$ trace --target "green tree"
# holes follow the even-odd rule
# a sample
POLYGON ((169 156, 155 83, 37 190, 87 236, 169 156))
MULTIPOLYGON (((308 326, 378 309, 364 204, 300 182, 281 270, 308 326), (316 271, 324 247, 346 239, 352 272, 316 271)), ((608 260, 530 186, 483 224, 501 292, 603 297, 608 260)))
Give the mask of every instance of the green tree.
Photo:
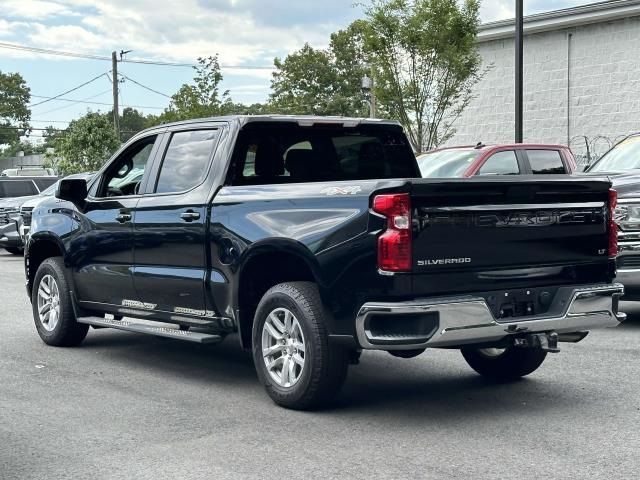
POLYGON ((472 97, 472 88, 482 76, 481 61, 475 42, 479 21, 479 0, 375 0, 366 11, 366 20, 363 26, 364 48, 375 70, 375 91, 379 104, 386 114, 399 120, 406 129, 414 149, 418 152, 425 151, 443 142, 454 133, 453 124, 472 97))
POLYGON ((259 103, 249 104, 237 103, 233 102, 225 105, 224 112, 225 115, 263 115, 268 114, 277 113, 271 105, 267 103, 268 104, 259 103))
POLYGON ((362 22, 355 22, 349 28, 332 34, 329 49, 315 49, 306 43, 300 50, 288 55, 284 60, 278 58, 274 59, 275 71, 272 78, 270 101, 272 109, 280 113, 297 114, 360 116, 365 115, 367 110, 363 96, 360 90, 361 82, 365 69, 363 53, 362 22))
POLYGON ((22 152, 26 155, 43 154, 47 148, 43 145, 37 145, 27 141, 22 141, 18 140, 8 145, 0 154, 0 158, 8 158, 16 156, 18 152, 22 152))
POLYGON ((334 91, 337 83, 336 73, 332 66, 331 58, 327 51, 315 49, 306 43, 300 50, 289 55, 283 60, 275 57, 274 62, 276 70, 273 74, 271 89, 270 103, 275 109, 285 114, 308 114, 325 115, 334 113, 332 104, 335 95, 334 91))
MULTIPOLYGON (((136 109, 131 107, 125 107, 119 117, 120 136, 123 143, 140 131, 146 128, 149 118, 136 109)), ((105 115, 112 120, 113 117, 113 110, 109 110, 105 115)))
POLYGON ((115 133, 111 119, 108 115, 97 112, 89 112, 84 116, 71 122, 63 135, 55 137, 54 144, 55 153, 48 156, 48 165, 57 169, 58 173, 63 175, 98 170, 121 144, 115 133))
POLYGON ((170 106, 159 117, 150 117, 146 125, 150 126, 158 123, 197 118, 201 118, 226 114, 228 109, 233 106, 228 91, 221 91, 220 85, 223 79, 217 55, 204 58, 198 57, 198 64, 195 68, 194 84, 183 84, 178 91, 171 98, 170 106))
POLYGON ((58 129, 50 125, 46 127, 42 134, 44 141, 43 146, 45 152, 47 148, 54 148, 56 138, 63 134, 59 129, 58 129))
POLYGON ((369 75, 369 67, 364 48, 364 36, 366 23, 361 20, 355 20, 347 29, 337 31, 330 36, 330 50, 338 84, 336 90, 338 99, 342 101, 345 115, 354 116, 369 116, 369 106, 365 100, 361 89, 363 76, 369 75))
POLYGON ((17 73, 4 73, 0 70, 0 145, 6 144, 10 144, 19 142, 19 137, 27 131, 29 126, 30 112, 28 106, 30 99, 30 91, 21 75, 17 73))

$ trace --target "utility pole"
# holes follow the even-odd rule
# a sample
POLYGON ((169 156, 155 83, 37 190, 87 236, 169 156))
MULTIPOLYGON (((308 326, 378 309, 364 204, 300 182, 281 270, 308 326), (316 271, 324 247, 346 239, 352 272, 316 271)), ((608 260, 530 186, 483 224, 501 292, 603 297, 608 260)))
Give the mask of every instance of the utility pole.
POLYGON ((523 0, 516 0, 515 38, 515 143, 523 143, 523 0))
POLYGON ((114 50, 112 53, 112 74, 113 96, 113 112, 114 128, 117 135, 120 139, 119 119, 118 88, 117 55, 114 50))

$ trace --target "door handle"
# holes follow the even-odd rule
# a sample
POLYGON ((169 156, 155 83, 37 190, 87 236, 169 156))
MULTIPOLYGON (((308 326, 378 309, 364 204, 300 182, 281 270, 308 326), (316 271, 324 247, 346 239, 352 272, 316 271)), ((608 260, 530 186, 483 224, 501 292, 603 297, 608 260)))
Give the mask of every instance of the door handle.
POLYGON ((187 211, 182 213, 180 216, 183 220, 187 222, 191 222, 200 219, 200 214, 201 213, 190 210, 187 211))
POLYGON ((131 214, 127 213, 121 213, 115 217, 116 221, 120 223, 123 223, 131 221, 132 217, 131 214))

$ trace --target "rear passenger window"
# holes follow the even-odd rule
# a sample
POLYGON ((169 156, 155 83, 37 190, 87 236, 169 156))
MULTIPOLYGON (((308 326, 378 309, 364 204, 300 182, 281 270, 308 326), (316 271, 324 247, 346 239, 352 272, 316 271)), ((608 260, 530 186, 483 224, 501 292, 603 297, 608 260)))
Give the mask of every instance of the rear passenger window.
POLYGON ((218 130, 199 130, 173 133, 164 157, 155 191, 157 193, 182 192, 190 189, 200 184, 205 178, 218 134, 218 130))
POLYGON ((515 152, 516 151, 510 150, 508 151, 503 151, 493 154, 484 164, 480 169, 478 173, 480 175, 489 175, 493 174, 498 175, 513 175, 520 174, 520 170, 515 152))
POLYGON ((295 126, 285 123, 270 125, 256 123, 245 127, 239 136, 233 158, 234 170, 231 185, 257 185, 388 178, 419 178, 415 157, 401 131, 393 126, 371 126, 365 125, 355 128, 330 125, 314 128, 295 126))
POLYGON ((528 157, 531 169, 533 174, 564 174, 565 170, 560 153, 560 152, 552 150, 527 150, 526 152, 528 157))

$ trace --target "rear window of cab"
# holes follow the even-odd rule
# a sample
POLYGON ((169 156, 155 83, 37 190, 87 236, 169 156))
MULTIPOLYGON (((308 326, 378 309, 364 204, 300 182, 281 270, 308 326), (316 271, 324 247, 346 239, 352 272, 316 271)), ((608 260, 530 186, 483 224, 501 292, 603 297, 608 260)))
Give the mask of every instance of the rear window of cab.
POLYGON ((35 195, 39 193, 38 189, 32 180, 0 180, 0 198, 10 198, 24 196, 35 195))

